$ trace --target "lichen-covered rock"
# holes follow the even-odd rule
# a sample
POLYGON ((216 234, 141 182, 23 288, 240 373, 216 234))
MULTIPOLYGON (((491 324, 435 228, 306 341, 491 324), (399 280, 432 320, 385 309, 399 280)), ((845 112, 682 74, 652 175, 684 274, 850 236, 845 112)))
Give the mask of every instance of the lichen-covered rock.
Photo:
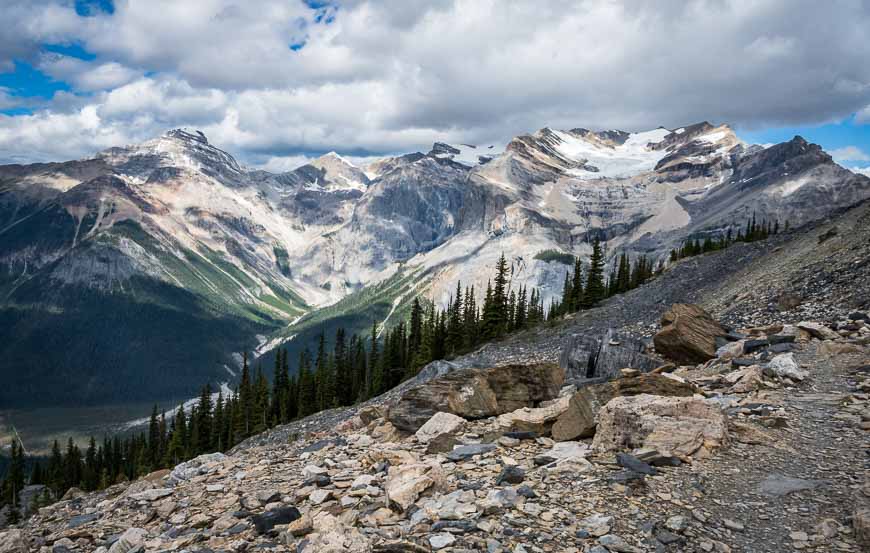
POLYGON ((388 419, 397 429, 414 433, 437 412, 444 411, 469 419, 475 419, 495 416, 557 397, 564 380, 563 370, 557 365, 549 363, 523 365, 508 365, 483 369, 465 369, 452 372, 406 391, 390 409, 388 419))
POLYGON ((663 397, 643 394, 631 397, 617 397, 607 403, 600 413, 598 428, 593 443, 593 449, 602 452, 609 452, 647 448, 655 449, 685 460, 694 455, 704 455, 728 442, 727 418, 715 403, 693 397, 663 397))
POLYGON ((662 328, 654 337, 654 341, 656 352, 678 363, 687 364, 702 363, 716 357, 716 337, 726 336, 728 331, 699 306, 692 304, 675 304, 662 316, 661 323, 662 328))

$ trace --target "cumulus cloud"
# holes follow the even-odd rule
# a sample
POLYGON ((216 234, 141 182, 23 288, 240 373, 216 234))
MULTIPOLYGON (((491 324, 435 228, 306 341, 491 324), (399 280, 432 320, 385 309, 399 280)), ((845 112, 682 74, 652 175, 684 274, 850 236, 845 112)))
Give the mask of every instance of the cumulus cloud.
POLYGON ((93 63, 73 57, 54 54, 52 55, 44 55, 38 65, 39 69, 54 79, 71 83, 77 91, 88 92, 112 89, 126 84, 140 76, 141 72, 126 67, 116 62, 98 63, 93 63))
MULTIPOLYGON (((44 70, 90 96, 58 95, 48 109, 28 117, 34 122, 66 132, 64 151, 80 156, 109 136, 130 142, 175 126, 198 126, 214 142, 252 164, 276 168, 331 150, 361 156, 426 149, 434 140, 504 145, 512 136, 545 126, 638 129, 679 126, 706 119, 748 128, 833 121, 860 111, 858 119, 870 120, 870 40, 870 6, 865 2, 820 3, 808 0, 705 0, 649 3, 638 0, 572 0, 500 2, 496 0, 349 0, 317 9, 286 0, 182 2, 164 0, 116 2, 114 13, 78 19, 68 4, 42 1, 39 9, 18 9, 31 44, 48 36, 83 44, 97 60, 42 59, 44 70), (76 129, 71 123, 85 110, 95 115, 97 129, 76 129)), ((60 146, 25 147, 16 134, 24 132, 28 119, 0 118, 0 152, 38 159, 60 146)), ((0 42, 0 60, 35 53, 9 53, 0 42)))

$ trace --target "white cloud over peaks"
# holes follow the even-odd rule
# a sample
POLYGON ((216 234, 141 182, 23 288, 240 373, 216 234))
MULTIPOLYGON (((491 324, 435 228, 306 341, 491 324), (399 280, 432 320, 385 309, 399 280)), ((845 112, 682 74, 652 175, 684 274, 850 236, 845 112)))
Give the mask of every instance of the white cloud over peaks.
POLYGON ((852 145, 832 150, 829 152, 833 159, 838 162, 849 161, 870 161, 870 154, 866 153, 856 146, 852 145))
POLYGON ((703 120, 746 126, 809 124, 843 118, 864 109, 856 120, 870 121, 870 40, 870 6, 865 2, 820 3, 808 0, 703 0, 650 3, 639 0, 516 0, 508 3, 495 0, 338 0, 340 7, 314 11, 300 1, 176 0, 115 0, 115 13, 80 19, 64 0, 13 0, 14 38, 0 37, 0 62, 25 55, 38 61, 44 72, 70 83, 79 95, 58 94, 45 110, 30 116, 0 117, 0 163, 10 158, 37 160, 86 155, 109 138, 130 143, 182 125, 201 128, 213 142, 248 163, 277 168, 331 150, 359 156, 427 149, 436 140, 481 144, 504 143, 513 136, 545 126, 638 129, 679 126, 703 120), (81 43, 97 60, 39 56, 39 43, 48 39, 81 43), (73 125, 86 110, 96 116, 96 128, 73 125), (36 144, 50 130, 56 144, 36 144), (18 139, 34 124, 41 132, 18 139))
POLYGON ((854 172, 865 175, 865 176, 870 177, 870 166, 868 166, 863 168, 857 167, 853 167, 851 170, 854 172))

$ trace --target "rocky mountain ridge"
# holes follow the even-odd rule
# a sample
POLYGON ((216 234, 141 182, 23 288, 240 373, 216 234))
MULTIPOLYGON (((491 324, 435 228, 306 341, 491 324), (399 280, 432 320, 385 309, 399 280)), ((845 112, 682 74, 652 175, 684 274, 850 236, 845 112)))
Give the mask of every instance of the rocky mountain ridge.
MULTIPOLYGON (((79 401, 103 401, 119 392, 107 386, 103 368, 131 354, 110 348, 111 356, 102 356, 102 344, 125 341, 104 311, 92 307, 106 301, 119 316, 140 324, 147 342, 180 339, 177 353, 157 359, 145 347, 135 352, 143 361, 130 372, 141 381, 145 364, 188 373, 174 388, 142 395, 148 398, 174 395, 204 381, 233 378, 241 350, 265 351, 300 334, 299 326, 330 305, 340 317, 359 316, 359 302, 340 303, 380 284, 392 290, 372 313, 387 325, 402 317, 416 294, 446 303, 458 280, 482 290, 500 253, 511 252, 512 286, 539 287, 546 303, 559 292, 566 267, 537 255, 548 249, 585 257, 591 238, 602 238, 610 255, 622 250, 658 257, 690 235, 720 232, 729 224, 739 226, 749 217, 788 220, 795 225, 819 219, 870 196, 870 179, 847 172, 817 148, 799 139, 765 149, 741 143, 728 127, 703 123, 679 129, 639 133, 543 130, 513 139, 502 154, 492 148, 436 144, 430 152, 389 158, 360 169, 333 153, 281 175, 246 169, 196 131, 174 130, 144 144, 106 150, 92 159, 65 163, 0 167, 0 292, 3 298, 1 319, 14 333, 2 356, 10 362, 0 373, 17 375, 41 342, 65 349, 84 328, 89 350, 98 352, 95 363, 85 363, 83 354, 71 350, 50 362, 61 365, 64 380, 85 373, 89 391, 71 395, 79 401), (206 349, 203 361, 181 351, 208 334, 234 336, 206 349), (175 321, 169 335, 137 315, 143 305, 151 318, 175 321), (74 329, 58 313, 77 316, 74 329), (410 282, 414 284, 390 287, 389 282, 410 282)), ((4 400, 13 403, 35 382, 18 382, 4 400)), ((33 368, 34 379, 58 380, 43 369, 33 368)))

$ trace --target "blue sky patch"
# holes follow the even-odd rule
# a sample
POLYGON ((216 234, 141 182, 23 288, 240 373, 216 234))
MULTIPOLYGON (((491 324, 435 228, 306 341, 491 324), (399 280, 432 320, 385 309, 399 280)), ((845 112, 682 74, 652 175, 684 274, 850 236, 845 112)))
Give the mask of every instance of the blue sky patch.
POLYGON ((115 10, 113 0, 75 0, 75 9, 77 14, 83 17, 96 16, 102 13, 113 14, 115 10))
POLYGON ((50 99, 58 91, 71 91, 70 85, 62 81, 57 81, 27 63, 21 62, 15 62, 15 71, 0 74, 0 87, 8 88, 14 96, 25 98, 37 98, 50 99))

